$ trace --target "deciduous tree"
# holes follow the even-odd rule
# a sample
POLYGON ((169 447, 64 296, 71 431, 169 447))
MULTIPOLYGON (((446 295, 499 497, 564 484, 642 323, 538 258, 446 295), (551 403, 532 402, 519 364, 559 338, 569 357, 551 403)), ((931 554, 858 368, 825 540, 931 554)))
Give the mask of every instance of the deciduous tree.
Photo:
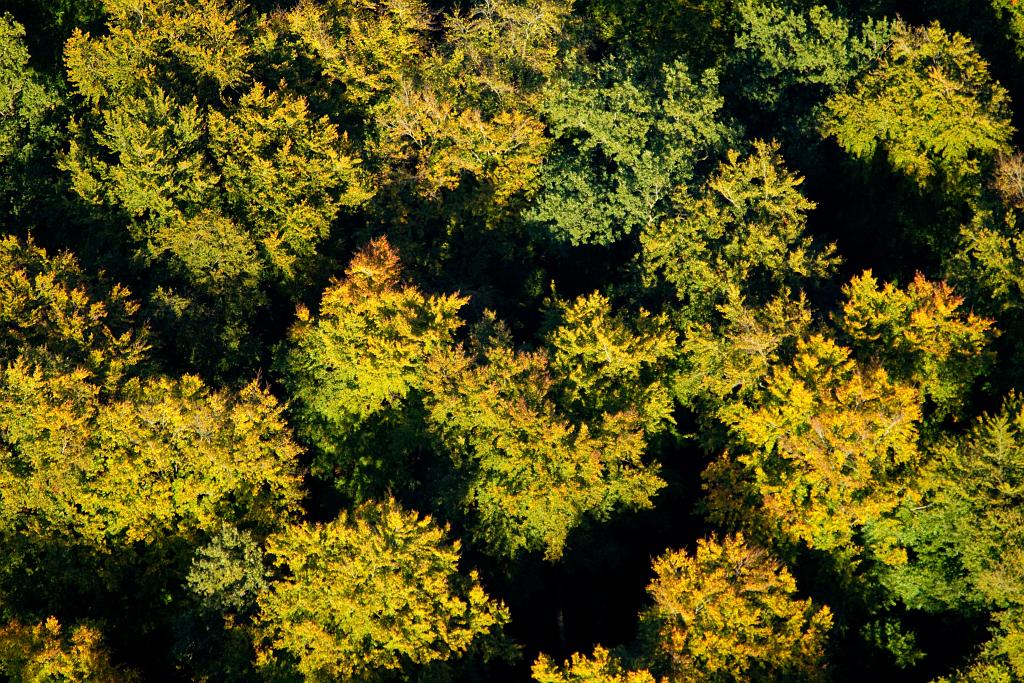
POLYGON ((851 545, 856 530, 894 510, 903 501, 907 487, 900 474, 919 462, 917 439, 921 413, 919 396, 911 386, 891 380, 882 368, 860 366, 849 357, 851 351, 817 334, 799 342, 793 364, 774 369, 755 408, 737 404, 731 411, 730 424, 749 449, 735 456, 745 469, 782 538, 800 539, 815 549, 838 550, 851 545))
POLYGON ((826 276, 834 265, 833 246, 817 247, 805 232, 807 214, 815 205, 798 190, 803 179, 784 167, 776 144, 755 142, 753 153, 744 157, 734 150, 695 197, 685 191, 677 195, 674 216, 648 226, 641 235, 643 268, 649 278, 662 277, 676 292, 685 321, 703 322, 713 315, 715 306, 724 302, 727 289, 731 286, 737 287, 742 295, 752 301, 763 302, 778 294, 784 286, 797 287, 803 282, 826 276))
POLYGON ((869 158, 878 151, 885 153, 893 167, 925 186, 935 178, 953 184, 977 179, 983 165, 998 153, 1007 151, 1014 130, 1009 117, 1009 100, 1006 90, 990 77, 987 63, 976 52, 969 39, 959 33, 949 34, 936 23, 923 29, 895 23, 890 45, 875 65, 857 80, 851 92, 840 93, 831 99, 822 121, 822 134, 834 137, 843 148, 856 157, 869 158))
POLYGON ((359 498, 402 476, 401 443, 380 440, 399 427, 406 404, 417 401, 424 388, 424 366, 431 355, 454 346, 454 332, 463 324, 457 313, 468 300, 457 295, 427 295, 402 280, 398 256, 384 238, 371 243, 352 259, 344 279, 333 284, 324 294, 316 318, 300 308, 299 320, 290 333, 291 346, 282 363, 300 433, 317 449, 316 470, 332 477, 339 488, 359 498))
POLYGON ((889 282, 879 289, 877 281, 868 270, 843 288, 846 299, 839 321, 840 328, 849 336, 864 361, 871 359, 881 362, 893 378, 916 385, 921 393, 936 404, 940 417, 959 411, 974 380, 984 373, 994 357, 987 345, 994 333, 993 321, 962 310, 963 301, 943 282, 931 282, 919 273, 904 291, 889 282))
POLYGON ((459 575, 459 542, 448 543, 444 529, 389 499, 381 503, 370 503, 325 525, 295 525, 270 539, 268 547, 282 575, 260 599, 261 614, 257 625, 264 639, 260 659, 264 666, 292 666, 307 680, 317 681, 362 679, 394 670, 411 676, 414 667, 455 658, 495 636, 508 618, 507 609, 486 594, 475 573, 459 575))
POLYGON ((608 244, 657 224, 668 212, 673 191, 693 178, 695 164, 711 155, 727 138, 727 128, 717 119, 724 100, 719 96, 717 75, 713 70, 693 78, 681 61, 664 66, 656 76, 645 80, 637 64, 608 61, 551 83, 543 112, 556 143, 543 168, 543 187, 529 216, 547 227, 555 237, 576 244, 608 244))
POLYGON ((479 365, 460 349, 431 358, 426 410, 429 427, 458 468, 466 490, 460 505, 469 510, 475 534, 496 553, 511 556, 525 550, 542 550, 550 560, 561 556, 568 533, 587 517, 605 518, 618 508, 649 508, 652 496, 663 486, 655 465, 644 463, 645 440, 642 426, 636 412, 606 413, 589 422, 571 422, 554 404, 547 356, 541 352, 527 353, 497 345, 487 349, 479 365))
POLYGON ((558 667, 547 655, 541 655, 534 664, 532 670, 533 679, 538 683, 656 683, 654 678, 647 670, 633 671, 628 669, 613 655, 603 647, 597 645, 591 657, 575 654, 562 667, 558 667))
POLYGON ((683 551, 668 552, 654 562, 655 577, 648 589, 654 604, 643 617, 656 632, 655 660, 664 667, 670 681, 764 681, 821 680, 824 676, 824 642, 833 621, 829 608, 816 606, 808 599, 797 599, 797 587, 792 575, 763 549, 747 545, 741 534, 718 540, 700 540, 693 556, 683 551))

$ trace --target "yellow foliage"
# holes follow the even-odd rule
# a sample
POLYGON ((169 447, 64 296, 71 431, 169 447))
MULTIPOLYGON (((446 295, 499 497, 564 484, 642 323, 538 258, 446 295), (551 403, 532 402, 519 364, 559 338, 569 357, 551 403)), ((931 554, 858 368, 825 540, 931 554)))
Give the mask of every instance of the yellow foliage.
POLYGON ((917 425, 922 417, 918 394, 911 386, 892 382, 883 369, 858 366, 850 357, 850 351, 817 334, 799 343, 793 365, 774 370, 764 391, 762 405, 752 408, 738 404, 726 412, 734 431, 751 447, 749 452, 739 456, 763 500, 764 511, 777 522, 785 536, 806 541, 810 546, 826 550, 850 545, 855 530, 898 506, 906 492, 899 476, 902 469, 917 462, 917 425))
POLYGON ((53 375, 19 361, 0 372, 0 523, 7 528, 16 527, 76 534, 102 549, 124 542, 152 541, 168 534, 188 534, 219 529, 223 520, 270 531, 280 525, 296 509, 300 495, 296 464, 298 454, 275 399, 253 384, 236 395, 208 390, 197 377, 130 382, 116 399, 103 399, 84 371, 53 375))
POLYGON ((541 655, 534 664, 532 670, 533 679, 538 683, 656 683, 654 678, 647 670, 633 671, 627 669, 603 647, 597 645, 591 658, 576 653, 560 668, 547 655, 541 655))
POLYGON ((788 571, 763 550, 746 544, 741 534, 721 540, 700 540, 694 555, 679 551, 667 553, 654 562, 655 577, 648 589, 655 604, 643 617, 657 628, 657 652, 667 663, 670 681, 687 682, 759 680, 766 671, 774 675, 771 680, 815 680, 823 677, 824 642, 832 623, 831 610, 796 598, 796 583, 788 571))
POLYGON ((112 664, 102 644, 101 634, 95 628, 85 625, 74 626, 67 634, 55 617, 51 617, 44 622, 31 626, 13 620, 0 629, 0 671, 10 683, 128 683, 138 679, 133 673, 119 669, 112 664))
POLYGON ((370 675, 448 659, 464 653, 474 642, 494 635, 509 618, 504 606, 489 599, 474 571, 465 576, 458 574, 459 543, 447 544, 445 531, 426 517, 401 509, 393 499, 369 504, 328 524, 292 526, 268 541, 269 551, 285 574, 260 600, 262 611, 258 627, 264 639, 258 662, 271 665, 280 652, 296 658, 298 671, 311 681, 362 679, 370 675))

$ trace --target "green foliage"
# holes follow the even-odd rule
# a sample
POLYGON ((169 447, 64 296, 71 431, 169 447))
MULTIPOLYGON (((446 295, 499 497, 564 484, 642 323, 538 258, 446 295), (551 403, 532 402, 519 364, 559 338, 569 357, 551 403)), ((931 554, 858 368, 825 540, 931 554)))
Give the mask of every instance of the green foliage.
POLYGON ((631 410, 637 412, 642 426, 648 435, 656 434, 671 426, 673 405, 666 380, 677 352, 676 337, 664 315, 653 316, 641 308, 634 319, 612 312, 610 300, 597 292, 572 302, 560 302, 553 314, 555 324, 547 336, 546 345, 550 352, 549 366, 558 386, 559 405, 579 419, 595 419, 605 413, 616 413, 631 410))
POLYGON ((973 203, 971 220, 961 227, 958 249, 946 262, 946 270, 959 289, 973 293, 979 306, 992 313, 1005 315, 1003 320, 1012 324, 1017 317, 1015 312, 1024 300, 1024 280, 1021 276, 1024 259, 1024 245, 1018 227, 1021 211, 1024 207, 1024 155, 1016 153, 1001 155, 997 158, 991 181, 993 192, 987 193, 973 203))
POLYGON ((112 664, 109 655, 103 646, 100 632, 91 626, 79 624, 66 632, 56 618, 52 617, 41 623, 30 626, 14 621, 0 628, 0 671, 10 683, 129 683, 138 679, 134 673, 122 670, 112 664))
POLYGON ((742 54, 738 68, 744 71, 740 76, 745 97, 764 106, 792 107, 793 101, 783 103, 782 99, 808 98, 812 106, 837 91, 841 91, 888 47, 889 27, 885 22, 867 22, 859 33, 848 19, 833 14, 824 6, 813 6, 805 12, 797 12, 780 5, 747 0, 740 3, 738 8, 742 23, 734 45, 742 54))
POLYGON ((332 474, 338 487, 360 497, 380 483, 401 475, 400 453, 372 453, 372 448, 398 448, 398 444, 367 443, 366 434, 373 429, 374 420, 384 420, 385 430, 391 430, 405 405, 423 391, 425 362, 433 354, 452 346, 455 332, 462 323, 457 314, 467 300, 458 296, 427 296, 414 287, 402 285, 398 256, 384 239, 372 242, 351 260, 344 280, 335 283, 324 293, 318 316, 312 320, 308 312, 300 308, 299 320, 290 333, 291 347, 282 364, 301 435, 318 449, 317 470, 332 474))
POLYGON ((215 608, 218 612, 244 615, 255 607, 257 597, 267 589, 269 574, 265 566, 264 552, 249 532, 239 530, 232 526, 224 525, 209 543, 197 550, 187 577, 188 589, 203 600, 204 605, 215 608))
POLYGON ((684 192, 676 196, 674 216, 648 226, 641 235, 643 269, 648 278, 662 277, 675 291, 687 321, 705 321, 724 300, 729 287, 739 288, 741 294, 756 301, 766 301, 785 287, 828 275, 834 264, 833 247, 815 248, 810 237, 805 234, 806 215, 815 205, 797 189, 803 180, 784 167, 775 144, 755 142, 753 154, 743 158, 733 150, 696 197, 684 192))
POLYGON ((913 562, 893 568, 884 579, 909 606, 930 609, 988 609, 1024 606, 1024 573, 1021 569, 1024 552, 1024 537, 1020 502, 1024 493, 1024 407, 1016 396, 1009 396, 999 413, 980 417, 969 432, 961 438, 950 437, 936 446, 921 477, 923 504, 905 508, 899 518, 901 541, 912 552, 913 562))
POLYGON ((596 646, 592 657, 574 654, 564 667, 559 667, 547 656, 541 655, 534 664, 532 670, 533 680, 539 683, 656 683, 654 678, 647 670, 635 671, 625 669, 619 661, 604 648, 596 646))
POLYGON ((538 683, 939 679, 1006 683, 1024 678, 1024 403, 1013 392, 1024 366, 1024 156, 1011 148, 1016 114, 1002 85, 1019 82, 1023 11, 1014 0, 927 3, 770 0, 6 0, 0 24, 0 680, 486 681, 528 676, 516 651, 532 656, 538 683), (695 551, 665 553, 649 572, 646 557, 668 545, 695 551), (519 646, 500 634, 513 617, 519 646), (998 413, 980 412, 1008 392, 998 413))
POLYGON ((427 55, 429 50, 427 36, 432 26, 428 6, 419 0, 332 0, 317 2, 306 0, 282 16, 270 18, 274 40, 288 46, 282 57, 289 60, 312 59, 320 77, 341 87, 341 99, 346 107, 361 108, 377 103, 400 85, 427 55))
POLYGON ((858 79, 851 92, 838 94, 830 100, 821 124, 823 135, 835 138, 846 151, 858 158, 869 158, 879 151, 885 153, 894 168, 925 186, 934 178, 955 185, 976 180, 985 163, 998 153, 1007 151, 1014 130, 1009 119, 1009 102, 1007 92, 989 76, 987 64, 974 49, 969 39, 958 33, 950 35, 937 24, 924 28, 914 28, 898 23, 893 26, 892 42, 879 62, 858 79))
POLYGON ((1021 625, 1021 610, 1012 610, 996 614, 996 624, 992 630, 994 638, 982 646, 974 661, 970 665, 948 677, 939 678, 933 683, 1013 683, 1024 677, 1024 630, 1021 625))
POLYGON ((655 603, 643 617, 657 632, 654 657, 673 682, 823 680, 824 641, 833 622, 830 610, 796 598, 796 584, 791 574, 764 550, 747 545, 742 535, 726 537, 720 542, 713 539, 699 541, 694 556, 682 551, 669 552, 653 562, 656 576, 647 589, 655 603))
POLYGON ((60 101, 59 97, 29 63, 29 53, 25 44, 25 28, 8 15, 0 13, 0 216, 19 216, 27 212, 45 189, 49 145, 59 136, 53 125, 53 114, 60 101))
POLYGON ((793 297, 785 292, 758 308, 748 307, 737 285, 731 285, 724 292, 725 301, 717 309, 722 319, 715 328, 706 323, 689 325, 682 346, 683 366, 674 388, 677 399, 687 404, 706 406, 710 414, 735 401, 749 401, 753 399, 768 376, 800 339, 810 331, 811 315, 805 296, 793 297))
POLYGON ((650 507, 652 497, 663 485, 655 466, 644 463, 645 437, 637 412, 604 413, 592 421, 579 423, 568 420, 553 401, 553 383, 546 354, 517 352, 500 344, 488 348, 480 365, 459 350, 430 358, 428 391, 425 402, 429 427, 449 453, 467 484, 462 505, 471 511, 474 534, 497 554, 513 556, 524 550, 542 550, 548 559, 560 558, 568 533, 588 516, 603 520, 618 508, 636 509, 650 507))
POLYGON ((283 574, 260 599, 261 614, 258 627, 264 639, 261 664, 292 663, 307 681, 363 679, 389 670, 411 674, 412 667, 453 658, 493 637, 509 617, 506 608, 486 595, 474 571, 467 576, 458 574, 459 543, 447 543, 445 531, 429 519, 404 510, 392 500, 366 505, 327 524, 293 526, 268 540, 268 549, 283 574))
POLYGON ((591 0, 578 4, 583 28, 594 37, 594 42, 600 48, 616 54, 633 53, 643 55, 655 62, 668 62, 683 56, 689 64, 713 67, 723 61, 731 46, 738 19, 734 4, 728 0, 591 0))
POLYGON ((108 3, 107 34, 97 37, 77 32, 64 48, 68 77, 86 107, 71 123, 72 144, 61 162, 78 196, 103 210, 115 226, 124 225, 136 254, 147 264, 158 263, 165 272, 153 298, 197 365, 216 365, 218 360, 203 358, 197 347, 213 336, 231 362, 252 353, 247 325, 273 288, 304 279, 341 208, 362 205, 372 194, 346 139, 334 124, 311 113, 304 99, 254 82, 251 29, 226 2, 147 0, 141 4, 120 0, 108 3))
POLYGON ((658 223, 668 210, 673 189, 692 180, 695 165, 723 144, 728 131, 717 119, 724 100, 718 95, 717 73, 708 70, 698 80, 691 77, 680 61, 664 66, 651 85, 645 88, 636 64, 609 62, 585 69, 575 76, 551 82, 543 111, 556 145, 543 166, 543 188, 530 215, 532 219, 548 226, 554 236, 574 244, 609 244, 658 223))
POLYGON ((1018 56, 1024 55, 1024 7, 1020 6, 1017 0, 990 0, 990 4, 993 8, 999 18, 1004 20, 1007 24, 1008 32, 1016 44, 1017 52, 1018 56))

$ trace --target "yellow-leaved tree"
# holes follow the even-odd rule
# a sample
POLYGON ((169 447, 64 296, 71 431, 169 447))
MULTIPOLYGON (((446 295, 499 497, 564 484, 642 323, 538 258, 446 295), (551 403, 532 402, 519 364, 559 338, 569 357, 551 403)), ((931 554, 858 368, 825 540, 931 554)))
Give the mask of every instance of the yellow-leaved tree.
POLYGON ((730 407, 728 417, 733 430, 747 447, 736 457, 780 539, 802 540, 812 547, 828 551, 851 546, 856 530, 890 512, 903 500, 907 487, 900 475, 919 461, 917 438, 921 412, 919 394, 912 386, 891 380, 883 368, 859 365, 850 357, 851 351, 822 336, 813 335, 799 342, 792 365, 776 367, 767 381, 762 398, 753 407, 741 404, 730 407))
POLYGON ((740 535, 699 541, 694 555, 681 551, 670 552, 654 561, 655 578, 647 589, 655 603, 642 617, 654 641, 652 657, 655 666, 664 670, 669 681, 701 683, 736 681, 812 681, 824 678, 824 643, 833 620, 829 609, 796 597, 797 585, 788 570, 761 548, 750 546, 740 535))
POLYGON ((456 658, 477 646, 486 654, 490 645, 496 645, 500 629, 509 619, 506 607, 487 596, 475 572, 459 574, 460 542, 447 542, 445 530, 430 519, 401 508, 392 498, 379 503, 368 503, 325 525, 293 525, 268 540, 268 548, 281 575, 260 598, 261 613, 256 624, 261 640, 258 662, 267 670, 295 668, 307 681, 359 680, 393 670, 410 676, 413 667, 456 658))
POLYGON ((67 630, 52 617, 38 624, 28 625, 14 620, 0 627, 0 671, 10 683, 131 683, 139 679, 135 673, 115 666, 103 644, 100 632, 93 626, 82 624, 67 630))
POLYGON ((551 658, 542 654, 532 666, 532 677, 538 683, 655 683, 654 677, 646 670, 633 671, 623 666, 621 662, 605 648, 597 645, 591 657, 575 654, 560 668, 551 658))

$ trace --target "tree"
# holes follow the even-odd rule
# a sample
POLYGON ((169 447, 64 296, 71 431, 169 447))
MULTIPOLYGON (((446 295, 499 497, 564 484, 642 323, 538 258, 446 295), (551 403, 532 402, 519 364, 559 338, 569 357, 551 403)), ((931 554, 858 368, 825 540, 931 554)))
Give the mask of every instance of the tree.
POLYGON ((699 540, 694 556, 681 551, 667 553, 653 562, 656 576, 647 589, 655 604, 642 617, 656 633, 654 660, 662 664, 672 681, 717 681, 820 680, 823 676, 824 641, 833 621, 830 610, 796 598, 796 584, 791 574, 764 550, 746 545, 742 534, 718 540, 699 540))
POLYGON ((1020 8, 1014 0, 990 0, 990 4, 993 8, 1000 19, 1005 19, 1008 25, 1008 32, 1015 43, 1018 55, 1024 54, 1024 8, 1020 8))
POLYGON ((738 4, 741 26, 734 45, 740 53, 735 69, 743 73, 736 73, 745 97, 766 107, 779 108, 788 113, 801 107, 813 108, 837 91, 841 91, 888 48, 889 28, 888 22, 868 21, 858 31, 849 19, 835 15, 823 6, 814 6, 802 12, 780 5, 747 0, 738 4))
POLYGON ((143 4, 114 0, 108 3, 107 35, 95 38, 77 31, 65 48, 68 77, 86 108, 71 124, 72 142, 62 161, 77 195, 106 211, 114 225, 124 225, 135 252, 146 262, 162 265, 166 269, 155 298, 173 330, 185 328, 181 345, 191 350, 192 362, 216 365, 202 346, 212 321, 228 357, 253 353, 246 323, 266 300, 267 292, 303 280, 340 209, 363 204, 371 194, 344 135, 325 118, 312 115, 304 99, 258 82, 252 63, 252 31, 225 2, 147 0, 143 4))
POLYGON ((392 498, 380 503, 370 503, 325 525, 294 525, 268 540, 268 548, 281 575, 260 599, 261 614, 257 625, 263 640, 260 661, 264 666, 291 665, 308 681, 360 679, 391 670, 410 674, 412 667, 454 658, 494 637, 509 617, 505 607, 487 596, 474 571, 467 576, 458 574, 459 542, 447 543, 445 530, 426 518, 400 508, 392 498))
POLYGON ((780 539, 799 539, 813 548, 829 551, 850 548, 857 529, 876 521, 899 506, 905 494, 904 470, 919 463, 917 440, 921 412, 918 394, 912 387, 891 380, 883 368, 858 366, 850 357, 851 351, 817 334, 799 342, 792 365, 774 368, 762 395, 751 407, 740 404, 733 406, 727 418, 732 428, 748 449, 737 455, 780 539))
POLYGON ((734 3, 724 0, 696 0, 684 3, 677 0, 595 0, 578 6, 576 10, 592 44, 598 51, 611 54, 637 54, 655 63, 668 63, 681 58, 688 64, 705 68, 714 68, 724 61, 731 47, 738 20, 734 3))
POLYGON ((85 370, 106 389, 112 388, 144 361, 147 348, 147 332, 135 323, 134 317, 139 307, 126 288, 116 284, 105 290, 91 282, 73 256, 66 253, 51 256, 31 242, 8 237, 0 239, 0 360, 9 362, 20 356, 35 364, 45 364, 68 371, 78 368, 85 370))
POLYGON ((644 463, 644 433, 637 412, 605 413, 590 422, 570 422, 552 400, 552 383, 546 354, 518 352, 498 343, 486 349, 479 365, 460 349, 433 356, 428 365, 429 376, 425 404, 428 427, 451 457, 462 482, 461 506, 471 512, 473 534, 498 555, 514 556, 525 550, 542 550, 549 560, 561 556, 568 533, 588 516, 603 520, 618 508, 646 508, 663 484, 655 466, 644 463))
POLYGON ((673 190, 691 180, 697 163, 712 154, 727 138, 727 128, 717 120, 724 101, 718 94, 717 74, 710 70, 698 79, 692 78, 681 61, 665 65, 648 86, 637 65, 609 61, 551 83, 543 111, 556 145, 545 162, 542 179, 543 187, 529 218, 546 226, 556 238, 577 244, 610 244, 659 222, 667 211, 673 190))
POLYGON ((64 374, 47 371, 18 359, 0 372, 0 528, 30 534, 68 534, 102 550, 138 542, 154 543, 169 536, 187 536, 215 531, 224 521, 266 533, 278 527, 296 508, 300 495, 295 462, 298 454, 274 398, 253 384, 234 395, 225 391, 211 392, 198 378, 130 380, 115 398, 104 398, 83 369, 64 374))
POLYGON ((841 147, 857 158, 869 158, 879 151, 884 152, 893 167, 925 186, 934 179, 955 185, 976 180, 984 165, 998 153, 1007 151, 1013 130, 1009 117, 1009 100, 1006 91, 989 76, 987 64, 975 51, 969 39, 957 33, 949 35, 937 23, 925 28, 913 28, 897 22, 893 27, 891 44, 877 64, 857 80, 851 92, 837 94, 829 102, 821 123, 823 136, 835 138, 841 147))
POLYGON ((0 112, 4 112, 0 119, 0 216, 24 218, 47 188, 43 176, 49 175, 48 162, 52 144, 59 137, 54 125, 54 112, 60 102, 58 95, 37 71, 29 65, 29 53, 25 43, 25 28, 8 15, 0 13, 0 112))
POLYGON ((646 670, 634 671, 626 669, 614 656, 601 646, 596 646, 592 658, 575 653, 563 667, 558 667, 547 655, 541 655, 534 664, 532 670, 533 680, 539 683, 655 683, 654 677, 646 670))
POLYGON ((347 267, 345 280, 334 283, 323 295, 317 318, 300 308, 299 320, 290 333, 291 347, 281 364, 292 400, 300 434, 317 448, 316 471, 333 476, 336 485, 359 498, 385 481, 394 481, 402 476, 401 445, 394 442, 383 445, 372 436, 394 431, 407 403, 412 403, 423 390, 426 359, 454 345, 454 333, 463 323, 457 315, 468 299, 454 295, 426 295, 414 287, 402 284, 398 256, 385 239, 379 239, 366 246, 347 267), (382 430, 373 429, 383 423, 382 430))
POLYGON ((501 216, 534 192, 548 142, 538 115, 540 93, 544 83, 561 62, 562 32, 569 6, 552 0, 528 4, 507 0, 477 4, 465 14, 454 12, 443 19, 444 40, 408 73, 374 111, 374 136, 368 152, 395 193, 410 188, 420 196, 432 201, 463 186, 473 211, 485 216, 501 216))
POLYGON ((1003 314, 1002 323, 1011 328, 1017 316, 1013 314, 1024 300, 1024 280, 1020 277, 1021 265, 1024 261, 1024 246, 1017 227, 1024 200, 1024 155, 1015 153, 1002 155, 997 158, 991 181, 993 192, 986 192, 973 203, 971 220, 961 226, 957 249, 944 264, 949 277, 961 291, 967 291, 976 305, 994 314, 1003 314))
POLYGON ((667 380, 677 351, 676 336, 665 315, 654 316, 641 308, 633 317, 613 312, 608 298, 596 292, 569 302, 559 302, 552 313, 546 338, 551 372, 556 381, 559 406, 579 420, 598 419, 602 414, 635 411, 646 434, 650 436, 663 431, 671 425, 673 405, 667 380))
POLYGON ((817 248, 805 233, 807 214, 815 205, 797 190, 803 179, 785 168, 775 143, 754 142, 754 151, 743 159, 737 151, 730 151, 727 159, 696 196, 684 192, 677 195, 674 216, 649 226, 641 235, 641 262, 646 276, 652 280, 660 276, 676 292, 685 322, 704 322, 713 314, 715 306, 723 302, 729 285, 737 287, 743 296, 757 302, 767 301, 787 286, 797 287, 804 281, 827 276, 834 266, 833 245, 817 248))
POLYGON ((804 294, 794 297, 786 291, 757 309, 748 306, 737 285, 729 285, 724 292, 724 302, 716 308, 719 318, 715 324, 701 323, 688 325, 682 344, 682 368, 677 377, 674 388, 675 397, 687 405, 704 407, 712 415, 735 402, 753 401, 773 369, 793 352, 797 341, 808 334, 811 326, 811 314, 804 294))
POLYGON ((305 0, 289 11, 269 18, 276 43, 273 49, 278 52, 279 68, 287 72, 296 69, 293 63, 303 59, 311 60, 317 69, 316 77, 307 76, 311 89, 323 90, 325 81, 340 88, 339 104, 358 116, 372 118, 372 107, 388 97, 429 54, 429 34, 432 24, 429 8, 419 0, 330 0, 323 2, 305 0))
POLYGON ((135 673, 115 667, 103 646, 100 632, 94 627, 82 624, 66 630, 52 617, 37 625, 27 625, 17 621, 9 622, 0 629, 0 670, 11 683, 47 683, 51 682, 84 683, 127 683, 137 680, 135 673))
POLYGON ((917 386, 922 395, 935 403, 940 417, 959 412, 974 380, 985 373, 994 357, 987 347, 993 333, 993 321, 959 310, 964 302, 943 282, 930 282, 919 273, 903 292, 890 282, 880 288, 869 270, 843 287, 846 299, 838 325, 851 339, 855 348, 863 349, 862 361, 871 358, 881 361, 891 376, 917 386))
POLYGON ((920 476, 921 504, 903 508, 898 518, 901 543, 909 551, 913 561, 890 568, 883 576, 883 582, 911 607, 935 610, 983 611, 1024 606, 1024 573, 1021 569, 1024 547, 1020 501, 1024 493, 1024 407, 1015 395, 1009 396, 997 414, 980 416, 968 433, 959 438, 948 436, 935 446, 920 476))

